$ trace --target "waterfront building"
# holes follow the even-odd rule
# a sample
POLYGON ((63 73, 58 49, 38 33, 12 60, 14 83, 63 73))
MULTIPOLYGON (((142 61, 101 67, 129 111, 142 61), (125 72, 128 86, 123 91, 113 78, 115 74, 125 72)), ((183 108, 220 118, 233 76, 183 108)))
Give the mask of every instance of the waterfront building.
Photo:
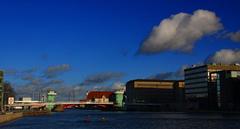
POLYGON ((57 94, 56 91, 50 90, 48 90, 47 95, 47 100, 46 98, 47 104, 47 109, 50 111, 54 109, 55 105, 54 103, 56 99, 57 94))
POLYGON ((32 100, 32 98, 30 97, 20 97, 19 100, 14 101, 14 97, 9 97, 9 101, 7 102, 9 102, 6 106, 5 104, 5 109, 9 111, 10 110, 36 110, 45 108, 46 105, 43 103, 39 101, 32 100))
POLYGON ((124 98, 124 90, 118 90, 114 92, 115 96, 115 107, 118 108, 123 108, 124 102, 123 104, 124 98))
POLYGON ((144 79, 146 80, 132 80, 126 83, 126 100, 125 105, 127 110, 142 111, 170 111, 183 110, 184 94, 184 81, 180 80, 148 80, 144 79))
POLYGON ((87 93, 86 101, 88 102, 95 103, 111 103, 109 102, 113 103, 114 99, 113 101, 114 97, 114 92, 108 91, 91 91, 87 93))
POLYGON ((15 102, 29 103, 34 102, 39 102, 37 101, 33 101, 31 97, 22 97, 18 99, 20 100, 15 102))
POLYGON ((108 91, 89 91, 88 93, 87 91, 86 99, 84 100, 86 104, 84 106, 85 109, 100 110, 113 110, 114 108, 114 92, 108 91))
POLYGON ((3 99, 4 95, 4 88, 3 84, 4 72, 2 71, 0 71, 0 111, 3 111, 4 105, 4 97, 3 99))
POLYGON ((214 91, 213 87, 210 86, 210 80, 215 78, 217 77, 217 73, 213 74, 210 76, 210 73, 219 71, 228 70, 240 70, 240 66, 238 65, 231 65, 213 64, 207 64, 209 65, 193 66, 184 70, 185 84, 185 89, 186 105, 187 109, 194 110, 216 110, 216 101, 214 98, 214 91))
POLYGON ((210 73, 210 88, 211 86, 213 91, 212 100, 214 100, 216 102, 214 103, 217 108, 217 109, 225 111, 240 111, 240 71, 220 71, 218 72, 214 72, 210 73), (212 75, 214 75, 214 78, 211 78, 212 75), (215 75, 217 75, 216 77, 215 79, 215 75))
POLYGON ((55 91, 51 90, 49 90, 47 94, 47 102, 52 103, 54 103, 56 99, 57 93, 55 91))

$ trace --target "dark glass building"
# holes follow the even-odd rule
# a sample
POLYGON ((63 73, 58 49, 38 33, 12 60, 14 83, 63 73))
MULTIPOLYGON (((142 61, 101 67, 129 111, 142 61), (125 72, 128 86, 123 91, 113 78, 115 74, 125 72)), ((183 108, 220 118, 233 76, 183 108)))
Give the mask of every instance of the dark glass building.
POLYGON ((183 81, 171 80, 132 80, 126 83, 126 94, 125 105, 127 110, 144 111, 172 111, 183 110, 184 94, 184 83, 183 81))
POLYGON ((213 101, 214 105, 216 108, 217 109, 225 111, 240 111, 240 71, 221 71, 217 72, 213 72, 209 75, 212 76, 213 74, 214 78, 211 79, 211 85, 213 93, 211 97, 213 101), (216 79, 215 77, 216 74, 216 79))
POLYGON ((211 87, 212 83, 213 82, 209 81, 217 77, 217 74, 212 72, 224 71, 229 70, 233 70, 237 71, 240 70, 240 66, 238 65, 231 65, 213 64, 209 64, 207 65, 195 66, 185 69, 185 76, 184 74, 185 80, 185 92, 186 104, 186 108, 190 110, 215 110, 217 109, 215 95, 216 97, 216 93, 214 87, 211 87), (210 75, 210 73, 214 73, 210 75))

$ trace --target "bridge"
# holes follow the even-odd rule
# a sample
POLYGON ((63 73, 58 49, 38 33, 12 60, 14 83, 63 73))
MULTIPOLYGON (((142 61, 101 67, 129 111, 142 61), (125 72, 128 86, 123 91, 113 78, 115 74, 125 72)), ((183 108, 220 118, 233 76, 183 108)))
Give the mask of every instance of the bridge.
POLYGON ((45 102, 36 101, 30 102, 31 101, 27 102, 23 102, 25 103, 18 102, 13 104, 7 105, 5 105, 5 110, 25 110, 40 109, 44 109, 45 107, 49 107, 49 109, 54 109, 52 108, 60 107, 65 109, 66 108, 71 108, 75 107, 80 108, 100 109, 110 108, 114 106, 114 103, 112 102, 91 102, 85 101, 87 102, 77 101, 65 101, 49 103, 45 102))
POLYGON ((67 104, 81 105, 112 105, 115 103, 111 102, 90 102, 86 101, 88 102, 74 101, 64 101, 66 102, 62 101, 64 102, 56 102, 53 104, 64 104, 62 105, 67 104))
POLYGON ((112 102, 79 102, 73 101, 71 102, 59 102, 53 103, 55 106, 56 107, 58 106, 60 108, 65 108, 63 109, 70 108, 74 108, 72 107, 76 108, 89 109, 98 109, 102 110, 109 109, 114 107, 114 103, 112 102))

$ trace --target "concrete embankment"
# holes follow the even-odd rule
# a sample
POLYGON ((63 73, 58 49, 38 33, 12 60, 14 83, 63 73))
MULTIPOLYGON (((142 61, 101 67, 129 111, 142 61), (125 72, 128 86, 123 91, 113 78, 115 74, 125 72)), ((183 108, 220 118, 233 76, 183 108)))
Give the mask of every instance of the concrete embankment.
POLYGON ((28 111, 26 112, 10 113, 5 113, 7 114, 0 115, 0 124, 10 122, 23 117, 36 116, 46 115, 50 115, 52 113, 48 111, 28 111))
POLYGON ((38 116, 45 115, 49 115, 52 113, 49 111, 26 111, 28 112, 23 112, 23 116, 38 116))
POLYGON ((0 124, 12 121, 23 117, 23 113, 6 113, 8 114, 0 115, 0 124))

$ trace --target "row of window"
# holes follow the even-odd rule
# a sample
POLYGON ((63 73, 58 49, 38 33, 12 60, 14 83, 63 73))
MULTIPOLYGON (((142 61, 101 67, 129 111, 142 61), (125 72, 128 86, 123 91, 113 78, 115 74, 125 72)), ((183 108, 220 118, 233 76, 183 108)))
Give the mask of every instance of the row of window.
POLYGON ((208 87, 208 82, 200 82, 202 83, 197 83, 193 84, 185 85, 186 90, 189 88, 193 88, 204 87, 208 87))
POLYGON ((208 88, 206 87, 202 87, 204 88, 200 88, 190 89, 186 90, 185 93, 197 93, 201 92, 205 93, 208 92, 208 88))
POLYGON ((193 84, 205 82, 208 82, 208 80, 205 76, 204 78, 200 78, 189 80, 185 80, 185 85, 193 84))
POLYGON ((200 72, 202 73, 197 73, 190 75, 185 75, 185 80, 189 80, 198 78, 202 78, 208 76, 207 73, 208 72, 200 72))
POLYGON ((185 75, 188 75, 196 73, 205 72, 207 71, 207 67, 201 67, 203 68, 199 68, 190 70, 190 69, 185 71, 185 75))
POLYGON ((209 94, 205 92, 203 93, 198 93, 190 94, 186 94, 186 98, 194 98, 207 97, 208 95, 209 94))

